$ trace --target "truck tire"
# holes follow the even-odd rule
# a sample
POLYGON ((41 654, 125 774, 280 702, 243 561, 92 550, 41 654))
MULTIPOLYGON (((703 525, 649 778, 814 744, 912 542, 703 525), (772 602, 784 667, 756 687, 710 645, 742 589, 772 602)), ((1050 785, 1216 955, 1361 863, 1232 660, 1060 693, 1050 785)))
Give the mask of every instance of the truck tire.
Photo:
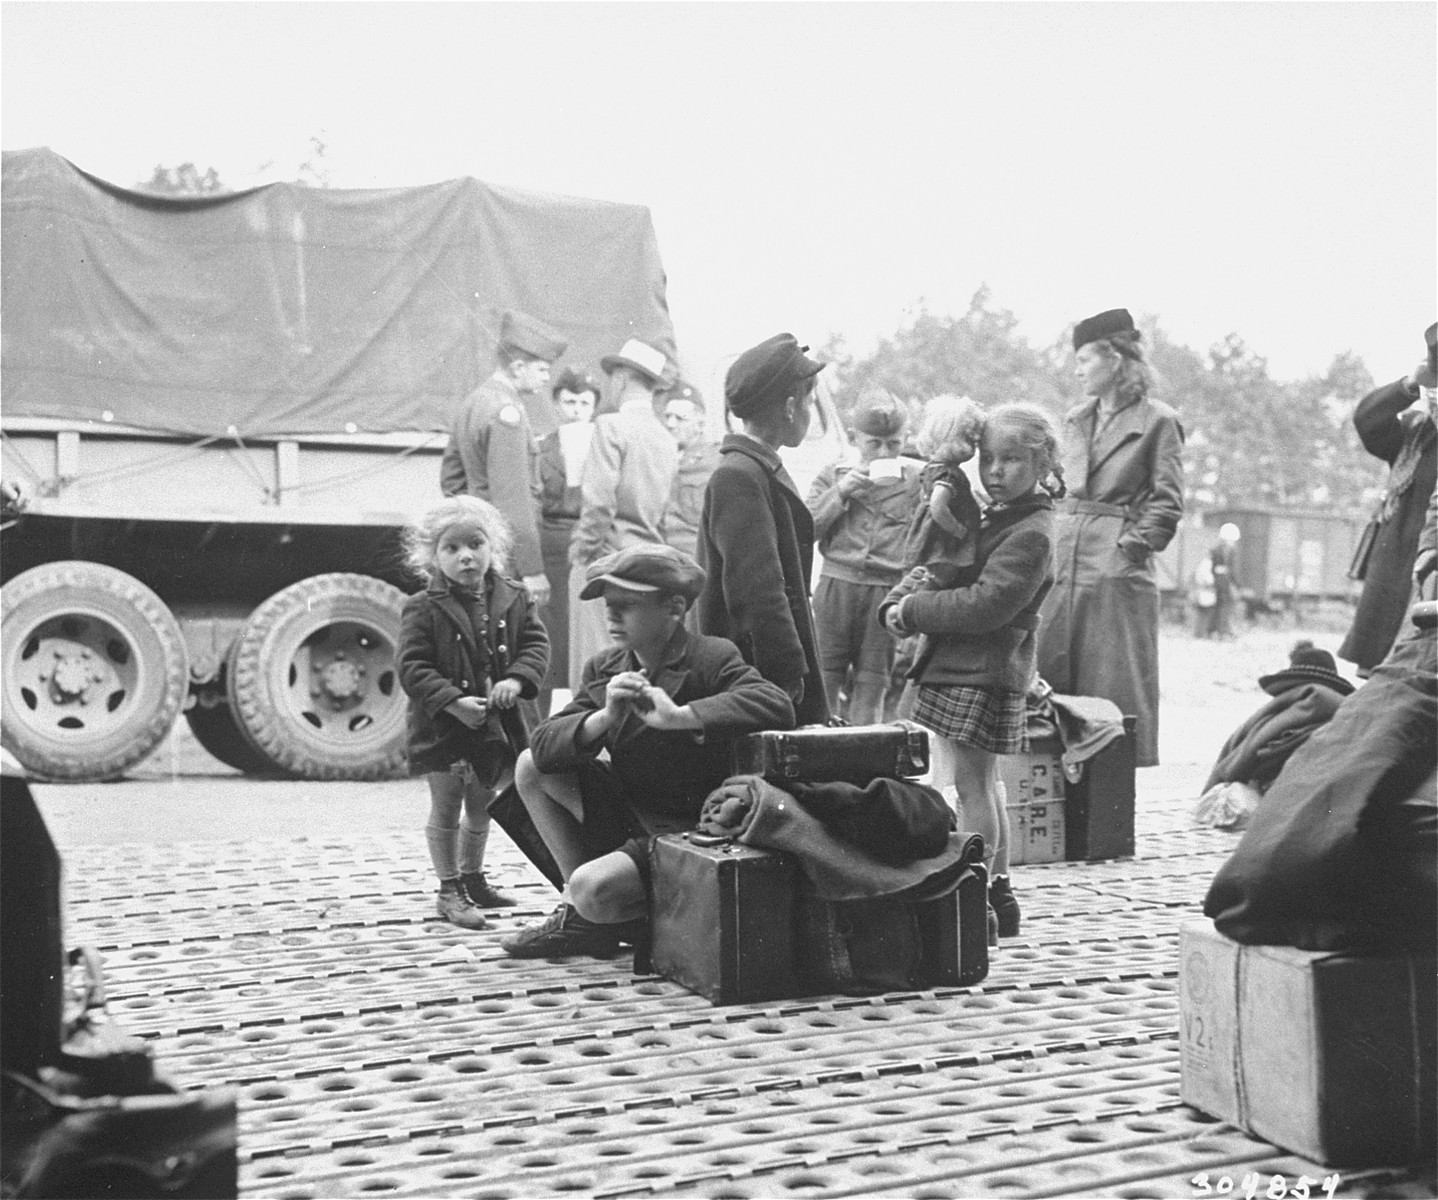
POLYGON ((178 623, 160 598, 136 578, 110 567, 86 561, 60 561, 35 567, 16 576, 0 590, 0 671, 4 700, 0 742, 29 770, 56 781, 112 780, 152 752, 175 724, 188 688, 187 651, 178 623))
POLYGON ((258 750, 245 734, 235 717, 233 707, 227 702, 220 702, 210 707, 197 703, 184 714, 191 731, 202 747, 219 761, 248 775, 263 775, 276 773, 276 765, 258 750))
POLYGON ((371 780, 401 775, 405 764, 406 698, 398 681, 397 662, 403 592, 382 581, 365 575, 336 573, 309 577, 273 595, 252 613, 234 646, 227 683, 231 711, 253 747, 279 770, 296 777, 320 780, 371 780))

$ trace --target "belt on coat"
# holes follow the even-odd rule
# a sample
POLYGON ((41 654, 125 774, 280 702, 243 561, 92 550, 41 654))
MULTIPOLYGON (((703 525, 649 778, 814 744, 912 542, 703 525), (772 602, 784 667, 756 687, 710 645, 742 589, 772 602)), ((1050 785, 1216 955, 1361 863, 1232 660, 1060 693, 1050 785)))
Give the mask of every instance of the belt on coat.
POLYGON ((1127 518, 1130 514, 1130 509, 1124 506, 1077 498, 1064 498, 1056 503, 1059 511, 1085 515, 1127 518))

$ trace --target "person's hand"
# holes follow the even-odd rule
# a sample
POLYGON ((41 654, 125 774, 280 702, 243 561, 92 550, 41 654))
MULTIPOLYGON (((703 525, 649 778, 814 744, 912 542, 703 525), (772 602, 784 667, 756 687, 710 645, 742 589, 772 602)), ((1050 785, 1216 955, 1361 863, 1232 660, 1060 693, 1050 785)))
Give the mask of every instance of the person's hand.
POLYGON ((512 678, 505 678, 497 683, 492 687, 488 698, 490 705, 502 710, 512 709, 517 704, 522 692, 522 685, 519 680, 512 678))
POLYGON ((551 588, 547 576, 542 573, 523 577, 522 582, 537 606, 544 606, 549 604, 551 597, 551 588))
POLYGON ((680 706, 661 688, 650 685, 644 690, 645 704, 635 706, 644 724, 658 730, 671 730, 696 731, 702 729, 702 724, 689 705, 680 706))
POLYGON ((1408 376, 1407 381, 1418 388, 1433 388, 1438 387, 1438 375, 1429 359, 1425 356, 1408 376))
POLYGON ((864 470, 856 468, 847 471, 839 477, 837 486, 838 494, 842 500, 847 501, 858 492, 872 490, 873 482, 864 470))
POLYGON ((446 706, 445 711, 454 716, 470 729, 478 728, 484 724, 487 716, 487 704, 485 700, 470 696, 463 696, 446 706))
POLYGON ((613 676, 606 686, 604 714, 611 725, 617 725, 631 706, 643 712, 651 703, 646 693, 650 686, 645 676, 638 671, 626 671, 613 676))
POLYGON ((899 617, 900 605, 894 604, 884 611, 883 624, 890 634, 897 638, 903 638, 909 636, 901 623, 899 617))
POLYGON ((1119 542, 1119 548, 1133 565, 1142 565, 1146 563, 1152 552, 1151 546, 1141 538, 1134 538, 1119 542))
POLYGON ((1420 599, 1435 599, 1435 581, 1438 577, 1438 551, 1428 549, 1423 551, 1417 556, 1412 573, 1413 580, 1420 599))

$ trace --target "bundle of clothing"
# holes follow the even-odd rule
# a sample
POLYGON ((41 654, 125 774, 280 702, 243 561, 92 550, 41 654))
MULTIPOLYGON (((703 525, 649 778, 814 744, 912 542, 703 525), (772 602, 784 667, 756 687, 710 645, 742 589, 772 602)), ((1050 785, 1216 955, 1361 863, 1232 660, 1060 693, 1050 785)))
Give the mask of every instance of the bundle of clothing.
POLYGON ((1238 726, 1225 742, 1206 781, 1193 816, 1197 824, 1221 828, 1245 829, 1259 799, 1269 788, 1293 753, 1333 717, 1343 700, 1354 691, 1354 685, 1337 673, 1334 656, 1305 639, 1294 644, 1287 668, 1259 677, 1258 684, 1272 698, 1238 726))

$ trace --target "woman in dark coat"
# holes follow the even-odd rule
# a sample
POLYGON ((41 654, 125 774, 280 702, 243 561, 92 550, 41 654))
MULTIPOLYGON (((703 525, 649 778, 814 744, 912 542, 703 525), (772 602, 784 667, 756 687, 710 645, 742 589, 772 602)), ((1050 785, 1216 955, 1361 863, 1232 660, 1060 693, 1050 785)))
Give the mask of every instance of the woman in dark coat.
POLYGON ((1408 377, 1375 390, 1359 402, 1353 420, 1365 450, 1391 465, 1385 495, 1364 538, 1350 574, 1364 584, 1350 630, 1338 651, 1340 657, 1355 663, 1364 677, 1385 657, 1399 631, 1410 600, 1412 571, 1428 496, 1432 494, 1438 472, 1438 428, 1435 423, 1432 389, 1438 381, 1438 351, 1434 350, 1438 324, 1426 330, 1427 357, 1408 377), (1427 388, 1427 399, 1415 406, 1427 388))
POLYGON ((700 633, 729 638, 763 677, 784 689, 794 703, 799 724, 823 723, 830 715, 819 666, 809 591, 813 563, 814 527, 809 510, 781 462, 777 449, 801 444, 810 422, 815 374, 825 365, 809 359, 791 334, 779 334, 738 356, 725 378, 727 408, 743 421, 744 433, 727 435, 720 447, 720 462, 706 487, 697 554, 707 580, 693 612, 700 633))
POLYGON ((1181 518, 1183 501, 1182 428, 1174 409, 1148 397, 1152 376, 1130 313, 1117 308, 1080 321, 1073 336, 1077 367, 1087 398, 1066 415, 1062 437, 1062 476, 1069 493, 1056 505, 1055 583, 1043 606, 1038 649, 1038 673, 1060 694, 1102 696, 1136 719, 1136 765, 1152 766, 1158 762, 1158 643, 1159 597, 1152 557, 1168 545, 1181 518))

